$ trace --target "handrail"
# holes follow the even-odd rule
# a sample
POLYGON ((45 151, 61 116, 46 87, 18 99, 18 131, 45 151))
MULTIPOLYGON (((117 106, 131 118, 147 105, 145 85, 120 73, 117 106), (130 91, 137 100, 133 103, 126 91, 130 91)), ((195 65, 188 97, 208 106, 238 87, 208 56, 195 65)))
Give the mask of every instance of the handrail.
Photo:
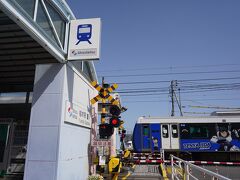
MULTIPOLYGON (((199 179, 198 178, 193 176, 189 171, 189 167, 196 169, 199 171, 200 171, 207 174, 208 175, 214 178, 218 178, 220 180, 232 180, 228 178, 219 174, 215 173, 211 171, 198 166, 184 160, 172 155, 169 156, 171 156, 171 160, 172 176, 172 180, 174 180, 174 178, 180 179, 173 173, 175 173, 174 168, 175 170, 174 165, 174 159, 178 160, 180 165, 181 161, 184 165, 184 169, 186 177, 186 180, 189 180, 189 176, 190 176, 195 179, 199 179)), ((179 175, 183 176, 185 175, 181 174, 179 175)))

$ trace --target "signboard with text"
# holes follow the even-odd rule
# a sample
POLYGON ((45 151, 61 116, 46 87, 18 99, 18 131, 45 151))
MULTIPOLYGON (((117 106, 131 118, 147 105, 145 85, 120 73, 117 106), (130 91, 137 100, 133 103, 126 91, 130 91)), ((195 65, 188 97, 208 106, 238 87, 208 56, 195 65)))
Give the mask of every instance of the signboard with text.
POLYGON ((111 140, 97 140, 93 139, 92 143, 91 141, 91 146, 98 147, 104 147, 108 146, 108 147, 112 145, 111 142, 111 140))
POLYGON ((95 18, 91 19, 84 19, 72 20, 70 26, 69 44, 68 51, 68 59, 66 60, 98 60, 100 55, 100 42, 101 26, 101 22, 100 18, 95 18))
POLYGON ((65 122, 82 126, 89 128, 91 128, 92 119, 90 113, 87 109, 87 108, 82 105, 74 103, 72 103, 68 101, 66 101, 65 106, 65 122))

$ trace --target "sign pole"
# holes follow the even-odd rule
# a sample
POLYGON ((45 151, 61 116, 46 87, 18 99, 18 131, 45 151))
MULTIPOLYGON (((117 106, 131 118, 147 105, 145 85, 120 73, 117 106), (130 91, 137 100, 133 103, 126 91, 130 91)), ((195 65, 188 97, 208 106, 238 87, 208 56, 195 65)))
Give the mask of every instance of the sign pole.
MULTIPOLYGON (((103 98, 102 101, 102 106, 101 119, 101 124, 105 123, 107 121, 105 120, 106 114, 106 106, 105 108, 106 99, 103 98)), ((104 77, 102 77, 102 87, 104 87, 104 77)))

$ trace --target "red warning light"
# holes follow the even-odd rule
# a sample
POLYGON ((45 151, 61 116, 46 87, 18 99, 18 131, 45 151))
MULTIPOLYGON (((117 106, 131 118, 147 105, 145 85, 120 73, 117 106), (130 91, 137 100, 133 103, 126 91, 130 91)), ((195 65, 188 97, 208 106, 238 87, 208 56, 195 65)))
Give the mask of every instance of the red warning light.
POLYGON ((114 117, 110 119, 110 124, 114 127, 119 127, 120 125, 120 120, 118 118, 114 117))
POLYGON ((113 125, 115 125, 119 122, 115 119, 113 119, 112 122, 113 125))

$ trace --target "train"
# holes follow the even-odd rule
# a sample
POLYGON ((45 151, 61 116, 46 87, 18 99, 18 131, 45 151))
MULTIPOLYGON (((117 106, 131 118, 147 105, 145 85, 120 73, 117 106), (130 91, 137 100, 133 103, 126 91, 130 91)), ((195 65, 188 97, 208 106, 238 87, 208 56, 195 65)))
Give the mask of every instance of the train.
POLYGON ((164 149, 165 152, 176 153, 182 155, 189 154, 191 159, 194 156, 200 158, 201 160, 201 156, 211 158, 215 158, 218 156, 223 156, 221 160, 240 160, 240 116, 225 116, 183 117, 185 116, 177 117, 143 117, 145 116, 139 118, 135 124, 133 132, 133 148, 135 152, 160 152, 160 149, 164 149), (216 156, 212 154, 217 152, 217 156, 216 156))

